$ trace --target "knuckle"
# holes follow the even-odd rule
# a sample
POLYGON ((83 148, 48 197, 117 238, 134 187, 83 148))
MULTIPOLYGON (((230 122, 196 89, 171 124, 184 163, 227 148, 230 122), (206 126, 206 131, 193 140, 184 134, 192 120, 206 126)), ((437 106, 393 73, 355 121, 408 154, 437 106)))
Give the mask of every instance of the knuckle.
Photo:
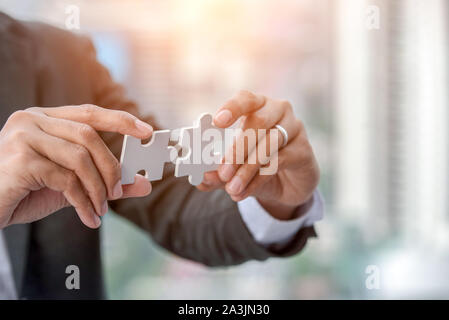
POLYGON ((24 111, 33 113, 37 113, 41 114, 44 113, 42 108, 38 107, 30 107, 24 110, 24 111))
POLYGON ((28 166, 30 162, 31 158, 30 154, 27 152, 23 150, 18 150, 11 158, 11 165, 21 168, 28 166))
POLYGON ((301 120, 297 119, 296 122, 295 130, 294 135, 298 135, 304 133, 304 136, 306 136, 305 132, 305 128, 304 124, 301 120))
POLYGON ((310 144, 307 140, 304 140, 302 143, 302 151, 300 156, 302 164, 312 164, 315 162, 315 158, 312 146, 310 144))
POLYGON ((248 90, 243 89, 239 91, 238 94, 239 97, 244 99, 251 100, 256 98, 255 94, 251 92, 248 90))
POLYGON ((97 197, 102 198, 102 199, 106 197, 106 190, 102 182, 98 181, 96 181, 92 188, 93 189, 92 191, 97 197))
POLYGON ((31 114, 31 112, 24 110, 20 110, 15 112, 10 115, 7 121, 9 123, 13 123, 20 122, 29 118, 30 118, 31 114))
POLYGON ((241 90, 238 95, 240 103, 242 106, 248 108, 257 103, 257 96, 253 93, 247 90, 241 90))
POLYGON ((120 163, 114 157, 114 160, 110 162, 110 165, 106 166, 108 175, 110 176, 112 181, 114 181, 121 177, 121 170, 120 163))
POLYGON ((78 179, 76 175, 71 171, 68 171, 65 176, 67 189, 70 190, 76 190, 78 187, 78 179))
POLYGON ((239 100, 236 98, 232 98, 228 100, 225 105, 230 108, 233 109, 237 109, 240 105, 239 100))
POLYGON ((315 157, 312 145, 310 143, 307 139, 305 139, 304 144, 305 151, 307 155, 308 160, 313 162, 315 161, 315 157))
POLYGON ((134 120, 130 114, 124 111, 117 111, 118 113, 118 118, 119 122, 124 124, 127 126, 133 126, 134 124, 134 120))
POLYGON ((282 109, 284 112, 288 112, 293 111, 293 109, 291 103, 287 100, 280 100, 280 104, 282 109))
POLYGON ((82 139, 86 141, 90 141, 95 138, 96 134, 96 131, 90 126, 86 124, 80 124, 78 128, 79 132, 79 135, 82 139))
POLYGON ((120 176, 121 168, 120 164, 118 160, 114 158, 114 159, 111 164, 111 168, 112 172, 116 173, 119 177, 120 176))
POLYGON ((300 157, 300 165, 304 173, 306 173, 308 177, 309 182, 313 185, 313 189, 315 189, 319 182, 320 178, 320 169, 313 152, 312 148, 308 143, 307 145, 303 150, 300 157))
POLYGON ((74 155, 78 162, 79 160, 80 164, 85 164, 89 157, 90 156, 88 151, 84 146, 80 145, 75 145, 74 150, 74 155))
POLYGON ((94 105, 88 104, 84 104, 80 106, 81 110, 82 114, 83 112, 83 117, 88 121, 92 120, 94 119, 95 111, 96 111, 98 107, 94 105))
POLYGON ((8 135, 11 142, 16 143, 20 141, 24 141, 28 135, 27 131, 25 129, 21 128, 17 128, 10 133, 8 135))
POLYGON ((249 164, 249 163, 242 166, 237 174, 241 179, 242 183, 245 185, 248 183, 254 169, 255 168, 259 165, 256 164, 256 161, 255 160, 253 164, 249 164))
POLYGON ((251 115, 250 118, 252 125, 255 128, 267 128, 269 120, 268 118, 256 112, 251 115))

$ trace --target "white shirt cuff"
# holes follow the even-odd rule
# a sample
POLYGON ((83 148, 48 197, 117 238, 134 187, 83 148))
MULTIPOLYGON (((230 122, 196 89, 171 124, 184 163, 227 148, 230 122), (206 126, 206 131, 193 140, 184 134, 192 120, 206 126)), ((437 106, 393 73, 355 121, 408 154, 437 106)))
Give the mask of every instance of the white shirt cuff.
POLYGON ((322 197, 318 190, 316 190, 313 195, 312 204, 309 210, 303 215, 295 219, 285 221, 276 219, 269 214, 259 203, 254 197, 249 197, 237 203, 242 218, 256 242, 262 245, 267 246, 275 244, 287 244, 299 230, 303 227, 311 226, 316 222, 322 219, 324 215, 324 207, 322 197))

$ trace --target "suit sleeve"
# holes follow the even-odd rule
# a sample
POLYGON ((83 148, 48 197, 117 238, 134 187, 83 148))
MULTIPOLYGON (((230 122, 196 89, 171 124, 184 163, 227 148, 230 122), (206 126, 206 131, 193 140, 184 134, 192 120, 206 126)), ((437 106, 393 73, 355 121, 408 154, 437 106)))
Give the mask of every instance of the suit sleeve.
MULTIPOLYGON (((242 219, 236 203, 231 200, 224 191, 220 190, 207 193, 201 192, 189 184, 185 178, 174 178, 173 173, 173 167, 167 164, 164 177, 161 181, 153 182, 153 192, 145 198, 126 199, 111 202, 110 206, 115 212, 131 221, 139 227, 143 229, 160 245, 176 255, 210 266, 222 266, 239 264, 249 260, 264 260, 270 257, 290 256, 302 250, 306 243, 308 238, 316 235, 313 227, 307 227, 300 229, 288 246, 284 247, 280 250, 274 247, 264 248, 254 240, 242 219)), ((84 55, 96 104, 103 107, 127 111, 145 120, 156 128, 160 128, 151 116, 143 117, 139 114, 137 106, 131 101, 127 99, 123 88, 112 80, 107 70, 96 59, 95 49, 89 40, 83 38, 85 45, 84 55)), ((101 135, 114 154, 119 158, 123 136, 109 133, 101 135)))

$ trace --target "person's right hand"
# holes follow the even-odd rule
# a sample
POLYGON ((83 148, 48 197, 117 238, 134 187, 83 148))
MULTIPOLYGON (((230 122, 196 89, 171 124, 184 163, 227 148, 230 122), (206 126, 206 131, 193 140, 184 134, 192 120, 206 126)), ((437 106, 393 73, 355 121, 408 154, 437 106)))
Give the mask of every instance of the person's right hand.
POLYGON ((150 137, 152 133, 152 127, 126 112, 106 109, 91 105, 49 108, 39 108, 35 107, 13 113, 0 132, 0 229, 12 224, 27 223, 41 219, 64 207, 72 205, 83 223, 90 228, 98 228, 102 221, 98 218, 104 215, 108 208, 107 201, 124 197, 137 197, 149 194, 152 186, 143 176, 137 175, 133 185, 122 186, 120 164, 99 136, 96 130, 122 133, 143 139, 150 137))

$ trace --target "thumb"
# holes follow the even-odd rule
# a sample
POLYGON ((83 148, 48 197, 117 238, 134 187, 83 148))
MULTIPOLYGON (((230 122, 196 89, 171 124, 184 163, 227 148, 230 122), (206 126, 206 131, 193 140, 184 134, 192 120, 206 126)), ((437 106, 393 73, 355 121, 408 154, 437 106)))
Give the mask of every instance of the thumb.
POLYGON ((144 176, 137 174, 136 174, 135 178, 135 182, 132 184, 127 185, 123 185, 123 194, 122 198, 138 197, 142 197, 146 196, 151 193, 152 188, 151 184, 144 176))

